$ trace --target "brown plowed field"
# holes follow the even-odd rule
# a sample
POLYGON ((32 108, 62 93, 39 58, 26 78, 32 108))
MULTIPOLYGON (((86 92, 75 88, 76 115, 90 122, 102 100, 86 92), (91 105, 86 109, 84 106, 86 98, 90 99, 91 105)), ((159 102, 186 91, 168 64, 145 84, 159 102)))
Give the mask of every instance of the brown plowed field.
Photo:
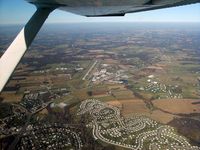
POLYGON ((153 101, 154 106, 168 112, 175 114, 185 114, 196 113, 200 113, 200 99, 198 100, 182 99, 174 100, 168 99, 165 99, 161 100, 157 100, 153 101))
POLYGON ((142 99, 130 99, 128 100, 119 100, 109 101, 108 103, 114 106, 121 108, 121 114, 126 117, 133 115, 144 115, 149 117, 157 121, 165 124, 173 120, 175 116, 176 117, 181 117, 177 114, 185 114, 196 113, 200 113, 200 100, 178 99, 180 100, 163 99, 165 100, 154 100, 153 103, 155 107, 160 108, 153 111, 150 111, 146 106, 142 99))

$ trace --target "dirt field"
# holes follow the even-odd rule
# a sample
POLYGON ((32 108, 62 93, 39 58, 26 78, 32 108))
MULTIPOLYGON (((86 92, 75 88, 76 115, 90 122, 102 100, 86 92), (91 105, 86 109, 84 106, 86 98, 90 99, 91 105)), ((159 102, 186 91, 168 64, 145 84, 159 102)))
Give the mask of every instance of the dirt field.
POLYGON ((110 84, 109 86, 108 84, 108 89, 111 90, 120 89, 121 90, 125 90, 126 88, 125 89, 124 85, 119 84, 121 85, 117 84, 110 84))
POLYGON ((159 110, 151 111, 148 109, 143 101, 144 100, 138 99, 132 99, 130 100, 121 100, 120 102, 122 105, 122 115, 124 116, 128 116, 126 117, 133 115, 144 115, 164 124, 165 124, 171 121, 176 116, 174 115, 163 112, 159 110))
POLYGON ((162 100, 157 100, 153 101, 154 106, 168 112, 178 114, 183 114, 196 113, 200 113, 200 99, 198 100, 183 99, 177 100, 173 100, 166 99, 162 100))
POLYGON ((114 101, 105 102, 113 106, 120 108, 122 108, 122 102, 121 104, 118 100, 114 100, 114 101))
POLYGON ((139 114, 143 115, 144 114, 148 114, 149 112, 149 111, 144 102, 142 101, 144 100, 138 99, 132 99, 128 100, 123 100, 119 101, 122 105, 122 115, 127 116, 125 115, 132 114, 139 114))
POLYGON ((105 58, 104 63, 109 64, 118 64, 118 61, 113 59, 106 59, 105 58))
POLYGON ((180 114, 199 113, 200 111, 200 100, 157 100, 153 101, 155 106, 167 112, 163 112, 163 111, 157 109, 153 111, 151 111, 148 109, 142 99, 130 99, 128 100, 117 100, 106 102, 109 103, 111 105, 116 106, 121 109, 121 112, 123 116, 127 117, 133 115, 144 115, 149 117, 161 123, 166 124, 174 119, 174 117, 180 118, 178 117, 181 117, 175 114, 180 114))
POLYGON ((146 114, 146 116, 150 117, 150 118, 155 120, 161 123, 166 124, 174 119, 174 117, 178 117, 178 116, 166 113, 163 112, 159 110, 156 110, 151 113, 146 114))
POLYGON ((116 90, 112 92, 112 95, 117 99, 121 99, 119 100, 124 99, 134 99, 135 97, 131 91, 126 89, 124 90, 116 90))
POLYGON ((17 102, 21 101, 21 100, 23 96, 23 94, 17 94, 9 92, 2 92, 0 95, 0 97, 4 98, 4 102, 17 102))

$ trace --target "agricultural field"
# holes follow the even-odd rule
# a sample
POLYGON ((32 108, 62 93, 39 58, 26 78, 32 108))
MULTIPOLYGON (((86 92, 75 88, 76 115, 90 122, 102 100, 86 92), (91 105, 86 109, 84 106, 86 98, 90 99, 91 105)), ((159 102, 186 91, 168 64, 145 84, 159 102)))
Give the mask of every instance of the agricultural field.
POLYGON ((187 114, 196 113, 200 113, 200 99, 198 100, 185 99, 175 100, 164 99, 162 100, 155 100, 153 101, 153 105, 157 108, 169 113, 174 114, 187 114))
MULTIPOLYGON (((137 148, 143 150, 150 149, 167 149, 167 147, 179 146, 196 149, 200 142, 200 58, 199 44, 200 38, 199 26, 192 29, 180 26, 171 28, 164 25, 160 25, 155 28, 150 25, 140 25, 136 28, 128 25, 124 28, 117 28, 112 24, 113 31, 107 31, 103 30, 96 24, 92 27, 86 23, 81 25, 85 30, 80 32, 77 24, 71 24, 68 29, 64 26, 60 26, 59 30, 50 27, 39 35, 35 42, 19 64, 4 90, 0 95, 1 115, 1 119, 2 134, 19 134, 23 137, 29 133, 27 131, 23 134, 16 132, 28 126, 18 126, 18 120, 22 120, 28 125, 38 128, 37 122, 45 129, 60 126, 67 132, 72 129, 65 126, 72 125, 77 132, 82 134, 80 142, 83 142, 83 149, 108 149, 110 150, 133 149, 137 148), (168 141, 161 141, 155 136, 161 136, 164 132, 168 134, 163 138, 168 141), (10 122, 13 125, 17 124, 17 127, 9 127, 10 122), (171 137, 176 140, 172 142, 171 137), (24 96, 29 98, 24 100, 24 96), (45 126, 49 124, 52 126, 45 126), (175 143, 179 145, 172 145, 175 143)), ((4 43, 0 43, 0 49, 5 48, 8 43, 9 38, 4 43)), ((0 39, 5 39, 1 37, 6 34, 0 34, 0 39)), ((47 133, 52 136, 54 134, 47 133)))

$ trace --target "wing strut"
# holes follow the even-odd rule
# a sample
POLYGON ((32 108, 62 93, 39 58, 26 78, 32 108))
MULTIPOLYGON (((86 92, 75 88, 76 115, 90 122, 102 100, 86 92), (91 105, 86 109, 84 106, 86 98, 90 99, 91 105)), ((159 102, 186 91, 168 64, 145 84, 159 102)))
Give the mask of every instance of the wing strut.
POLYGON ((34 14, 25 26, 20 32, 15 39, 8 48, 2 56, 0 60, 0 92, 1 92, 8 81, 13 72, 21 59, 25 53, 28 48, 31 44, 36 35, 45 21, 50 13, 55 9, 53 8, 41 8, 39 6, 34 14))

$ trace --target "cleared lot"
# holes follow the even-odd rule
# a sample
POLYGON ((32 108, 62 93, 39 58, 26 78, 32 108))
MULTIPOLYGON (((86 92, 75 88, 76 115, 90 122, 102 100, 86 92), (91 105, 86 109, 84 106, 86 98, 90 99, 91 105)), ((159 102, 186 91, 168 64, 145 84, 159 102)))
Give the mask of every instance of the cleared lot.
POLYGON ((198 100, 183 99, 175 100, 163 99, 165 100, 157 100, 153 101, 154 106, 168 112, 175 114, 183 114, 196 113, 200 113, 200 99, 198 100))
POLYGON ((177 114, 185 114, 196 113, 200 113, 200 100, 191 100, 187 99, 175 100, 167 100, 169 99, 161 100, 154 100, 153 102, 154 106, 158 108, 152 111, 151 111, 148 109, 142 99, 129 99, 127 100, 117 100, 106 102, 112 105, 116 106, 121 109, 122 115, 126 117, 133 115, 144 115, 149 117, 155 120, 164 124, 166 124, 171 121, 176 117, 181 117, 177 114))

